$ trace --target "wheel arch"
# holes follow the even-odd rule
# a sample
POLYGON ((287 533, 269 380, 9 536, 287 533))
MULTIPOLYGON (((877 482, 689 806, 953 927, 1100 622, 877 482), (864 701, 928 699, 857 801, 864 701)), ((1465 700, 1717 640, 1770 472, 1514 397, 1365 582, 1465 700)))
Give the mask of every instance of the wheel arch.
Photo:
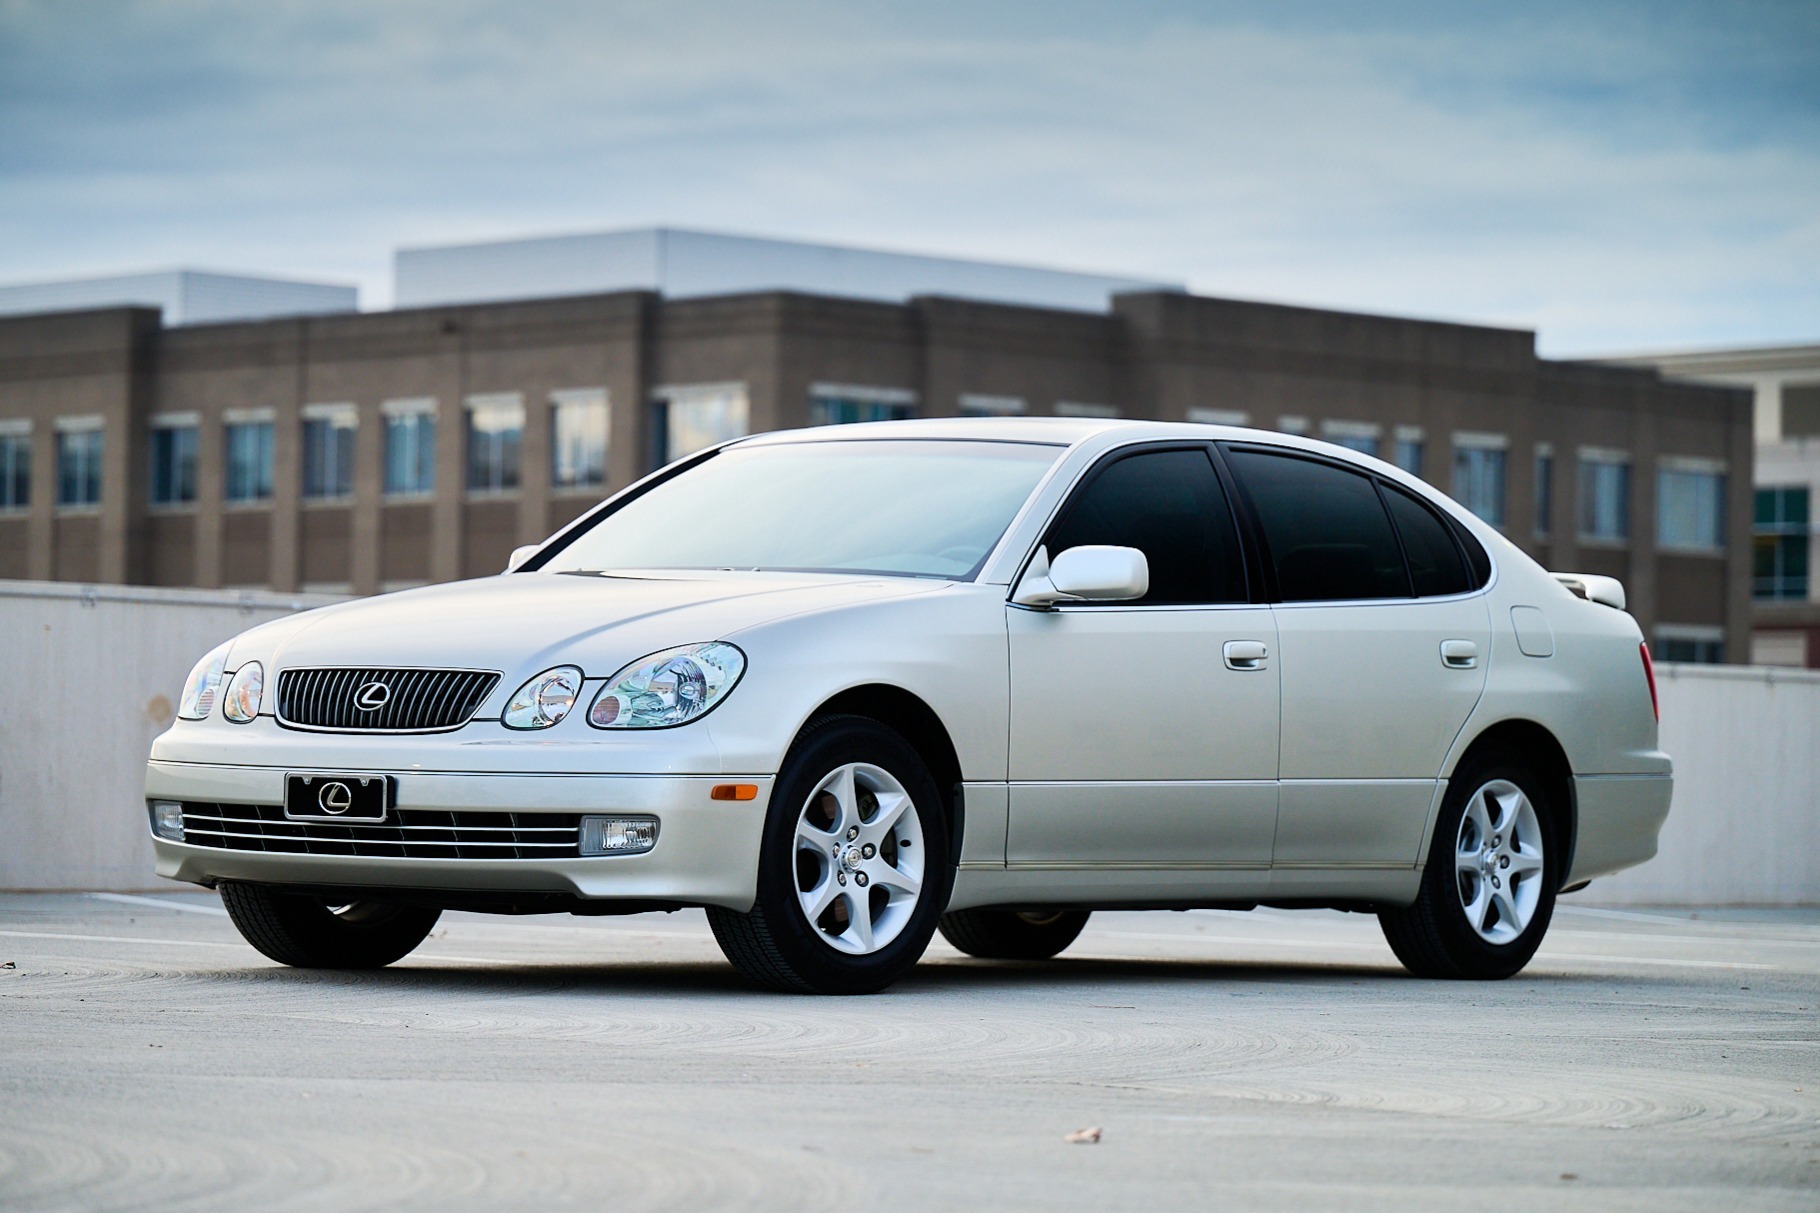
POLYGON ((807 729, 812 722, 830 715, 853 715, 870 719, 900 734, 923 757, 945 801, 942 807, 949 827, 950 863, 959 863, 964 827, 963 779, 958 753, 950 735, 938 714, 921 697, 900 687, 876 683, 847 688, 821 703, 810 713, 802 728, 807 729))
POLYGON ((1578 833, 1578 812, 1572 768, 1563 746, 1549 729, 1537 722, 1525 719, 1505 719, 1486 727, 1460 752, 1447 777, 1450 783, 1461 767, 1484 753, 1496 751, 1511 754, 1534 764, 1540 778, 1546 782, 1565 818, 1561 825, 1564 854, 1558 870, 1563 883, 1572 868, 1578 833))

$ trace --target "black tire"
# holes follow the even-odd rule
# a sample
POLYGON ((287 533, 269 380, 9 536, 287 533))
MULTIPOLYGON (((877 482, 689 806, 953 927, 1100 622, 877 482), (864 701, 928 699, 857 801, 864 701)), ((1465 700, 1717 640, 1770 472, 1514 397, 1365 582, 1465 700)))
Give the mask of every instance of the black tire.
POLYGON ((746 913, 709 906, 707 916, 724 955, 749 981, 777 991, 828 994, 872 994, 894 983, 917 962, 926 949, 951 891, 953 876, 947 819, 939 789, 919 753, 897 733, 867 718, 845 715, 822 718, 805 727, 782 766, 770 800, 761 848, 755 905, 746 913), (907 792, 921 832, 923 871, 920 891, 896 935, 876 951, 860 955, 840 951, 808 917, 799 898, 797 825, 817 787, 832 773, 855 762, 885 770, 907 792))
POLYGON ((373 902, 357 902, 332 906, 319 897, 287 892, 270 885, 224 882, 218 888, 231 919, 245 939, 268 958, 292 967, 338 969, 373 969, 387 966, 411 952, 425 939, 440 917, 440 910, 373 902))
POLYGON ((1004 960, 1044 960, 1054 957, 1074 942, 1086 925, 1091 912, 1082 910, 1020 911, 994 910, 964 910, 946 914, 940 919, 939 929, 948 942, 961 951, 978 958, 1004 960))
MULTIPOLYGON (((1549 786, 1521 756, 1496 751, 1468 758, 1453 774, 1438 819, 1416 901, 1409 907, 1379 912, 1380 924, 1394 954, 1413 975, 1427 979, 1503 980, 1522 970, 1535 953, 1550 923, 1561 876, 1559 865, 1564 849, 1556 798, 1549 786), (1515 786, 1528 799, 1537 820, 1542 855, 1541 871, 1520 879, 1533 882, 1536 899, 1528 921, 1514 938, 1498 943, 1485 938, 1469 919, 1463 889, 1474 889, 1476 877, 1458 872, 1455 855, 1469 803, 1499 780, 1515 786)), ((1511 880, 1508 893, 1514 898, 1519 885, 1511 880)), ((1495 927, 1499 917, 1495 911, 1489 916, 1495 927)))

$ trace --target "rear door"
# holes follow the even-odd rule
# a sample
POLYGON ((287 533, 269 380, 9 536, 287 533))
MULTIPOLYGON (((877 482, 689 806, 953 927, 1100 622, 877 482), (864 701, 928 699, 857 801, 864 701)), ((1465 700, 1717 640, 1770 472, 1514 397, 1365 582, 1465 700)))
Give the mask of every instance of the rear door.
POLYGON ((1223 451, 1256 520, 1274 587, 1282 697, 1281 784, 1273 865, 1286 873, 1298 868, 1406 868, 1417 862, 1444 757, 1483 692, 1491 639, 1486 598, 1473 591, 1471 564, 1456 528, 1415 496, 1352 467, 1280 449, 1233 446, 1223 451))

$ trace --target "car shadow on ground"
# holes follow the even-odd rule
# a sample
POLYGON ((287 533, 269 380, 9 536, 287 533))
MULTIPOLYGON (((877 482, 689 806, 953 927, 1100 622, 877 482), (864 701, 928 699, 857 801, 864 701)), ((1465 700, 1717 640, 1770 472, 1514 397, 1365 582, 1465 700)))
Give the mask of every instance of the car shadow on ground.
MULTIPOLYGON (((946 957, 923 961, 884 993, 885 997, 1072 991, 1102 994, 1114 989, 1172 992, 1194 987, 1226 992, 1255 991, 1259 986, 1346 990, 1369 986, 1409 995, 1424 991, 1482 994, 1541 981, 1553 986, 1612 983, 1611 975, 1547 973, 1523 974, 1504 982, 1455 982, 1416 979, 1394 964, 1329 963, 1290 959, 1277 961, 1163 958, 1066 958, 1036 962, 997 961, 946 957)), ((456 961, 429 956, 408 958, 386 969, 362 971, 312 970, 278 967, 219 970, 220 977, 276 984, 469 995, 586 993, 653 997, 676 996, 789 997, 755 987, 724 962, 675 959, 590 964, 558 959, 541 963, 456 961)), ((1652 978, 1625 977, 1625 985, 1652 984, 1652 978)))

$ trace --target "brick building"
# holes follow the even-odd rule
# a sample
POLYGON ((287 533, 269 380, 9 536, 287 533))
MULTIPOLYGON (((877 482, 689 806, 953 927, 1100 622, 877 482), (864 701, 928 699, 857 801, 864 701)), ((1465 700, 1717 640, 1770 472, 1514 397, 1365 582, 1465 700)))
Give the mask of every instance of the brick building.
POLYGON ((1242 423, 1321 435, 1404 465, 1450 492, 1550 567, 1620 576, 1651 640, 1671 660, 1745 659, 1751 607, 1751 396, 1738 388, 1664 381, 1655 370, 1537 359, 1531 332, 1207 298, 1159 288, 1116 295, 1101 312, 922 296, 894 303, 772 290, 686 299, 646 290, 166 328, 155 310, 131 307, 0 317, 0 577, 167 585, 333 589, 360 592, 498 572, 514 545, 534 541, 656 465, 725 435, 818 423, 969 412, 1130 416, 1242 423))

